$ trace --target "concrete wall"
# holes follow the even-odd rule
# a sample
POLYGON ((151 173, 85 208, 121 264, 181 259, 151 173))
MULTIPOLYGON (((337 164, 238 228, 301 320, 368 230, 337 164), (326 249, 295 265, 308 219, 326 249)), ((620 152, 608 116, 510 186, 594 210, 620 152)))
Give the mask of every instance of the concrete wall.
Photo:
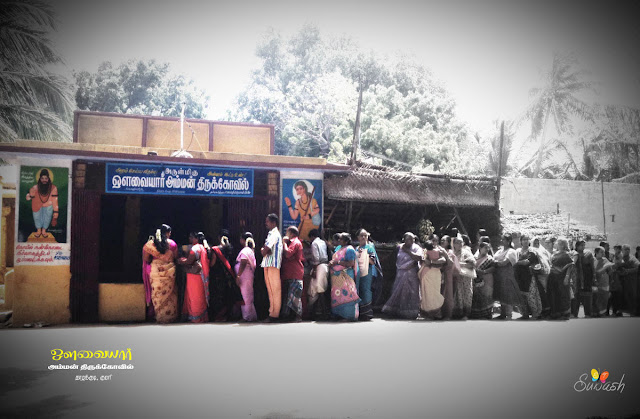
POLYGON ((13 284, 13 295, 11 299, 13 308, 13 321, 14 327, 19 327, 26 323, 31 323, 41 321, 53 324, 64 324, 70 321, 69 299, 70 285, 70 272, 68 264, 58 266, 15 266, 15 284, 13 284))
MULTIPOLYGON (((139 147, 143 146, 143 136, 146 136, 146 147, 152 150, 163 149, 176 150, 180 148, 180 125, 179 118, 158 118, 142 116, 78 112, 76 116, 74 141, 83 144, 139 147)), ((188 120, 184 127, 184 147, 191 152, 204 152, 208 151, 268 155, 272 154, 272 127, 268 125, 261 125, 226 123, 201 120, 188 120), (213 149, 209 150, 211 133, 213 138, 213 149), (195 135, 192 141, 192 130, 195 135)))
POLYGON ((110 284, 104 283, 99 285, 99 320, 103 322, 112 322, 135 321, 143 322, 145 319, 146 308, 144 284, 110 284))
POLYGON ((505 213, 523 214, 545 212, 555 212, 558 206, 563 213, 569 213, 572 220, 578 220, 583 223, 595 226, 601 231, 605 230, 610 244, 628 244, 635 247, 640 244, 640 184, 604 183, 604 220, 602 201, 602 184, 596 182, 537 179, 505 178, 502 183, 501 196, 501 210, 505 213))

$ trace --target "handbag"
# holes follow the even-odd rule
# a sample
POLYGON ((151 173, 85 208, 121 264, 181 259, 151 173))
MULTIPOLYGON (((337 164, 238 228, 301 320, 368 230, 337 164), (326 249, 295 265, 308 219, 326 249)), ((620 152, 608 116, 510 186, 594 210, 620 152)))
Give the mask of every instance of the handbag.
POLYGON ((467 277, 469 277, 473 279, 477 278, 477 276, 475 268, 470 268, 465 266, 461 266, 460 273, 461 271, 461 274, 467 277))

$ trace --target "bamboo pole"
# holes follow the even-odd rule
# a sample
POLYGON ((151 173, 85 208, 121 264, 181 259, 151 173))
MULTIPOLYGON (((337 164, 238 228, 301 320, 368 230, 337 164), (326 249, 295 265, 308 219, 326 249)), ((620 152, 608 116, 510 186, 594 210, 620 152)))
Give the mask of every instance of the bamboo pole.
POLYGON ((361 111, 363 91, 362 84, 362 80, 360 75, 359 80, 359 96, 357 110, 354 132, 352 151, 351 160, 351 166, 356 167, 357 153, 360 141, 361 111))
POLYGON ((504 120, 501 124, 500 137, 499 159, 498 163, 497 184, 497 189, 496 193, 497 197, 496 199, 498 211, 500 208, 501 186, 502 173, 503 169, 502 164, 503 166, 503 158, 504 136, 504 120))
POLYGON ((606 231, 606 217, 605 208, 604 189, 604 180, 605 179, 601 178, 601 186, 602 204, 603 224, 603 230, 605 238, 605 240, 607 236, 606 231))

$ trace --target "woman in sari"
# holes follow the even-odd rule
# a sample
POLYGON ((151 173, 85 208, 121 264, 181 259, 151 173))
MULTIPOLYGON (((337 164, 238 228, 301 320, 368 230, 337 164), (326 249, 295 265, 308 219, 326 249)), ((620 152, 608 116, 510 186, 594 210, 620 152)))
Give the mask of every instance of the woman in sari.
POLYGON ((463 246, 463 239, 456 236, 453 240, 454 255, 456 256, 458 269, 458 273, 454 275, 454 309, 452 314, 454 318, 461 318, 465 321, 471 313, 472 302, 473 298, 473 281, 476 277, 475 268, 475 259, 468 246, 463 246))
POLYGON ((539 260, 539 265, 535 265, 533 269, 535 276, 535 281, 538 287, 538 292, 540 296, 541 304, 541 318, 544 319, 549 317, 550 313, 550 304, 548 300, 547 287, 551 264, 551 254, 541 245, 541 241, 537 236, 533 240, 533 251, 535 251, 539 260))
POLYGON ((146 243, 143 249, 143 276, 147 297, 151 301, 155 318, 158 323, 169 323, 175 321, 178 315, 178 301, 174 260, 177 253, 177 245, 173 240, 169 239, 170 235, 171 229, 168 225, 163 224, 160 229, 157 229, 154 237, 146 243))
POLYGON ((340 317, 344 319, 354 321, 358 319, 359 313, 359 309, 358 304, 360 299, 357 293, 355 280, 357 273, 357 258, 355 249, 350 245, 351 241, 351 236, 347 233, 342 233, 339 237, 339 244, 329 264, 331 275, 331 312, 334 317, 340 317))
POLYGON ((358 295, 361 299, 359 307, 359 320, 371 320, 373 317, 373 292, 372 285, 374 278, 381 275, 380 263, 374 246, 369 240, 370 235, 365 229, 361 229, 358 233, 359 246, 356 249, 359 266, 359 274, 356 282, 358 295))
POLYGON ((605 251, 603 247, 599 246, 595 248, 594 253, 596 261, 594 266, 595 272, 595 278, 596 282, 594 288, 595 317, 599 317, 607 314, 607 305, 610 295, 610 275, 615 265, 605 257, 605 251))
MULTIPOLYGON (((220 245, 212 247, 209 255, 210 271, 210 283, 211 303, 209 307, 210 317, 217 322, 223 322, 229 320, 236 320, 241 318, 243 299, 242 294, 235 280, 236 275, 231 266, 229 260, 230 260, 231 246, 227 236, 224 235, 220 237, 220 245)), ((223 234, 228 234, 227 230, 223 230, 223 234)))
POLYGON ((420 308, 420 280, 418 276, 419 263, 423 258, 423 249, 415 243, 415 235, 410 232, 406 232, 403 237, 404 244, 398 246, 398 251, 396 265, 397 271, 390 298, 383 307, 382 312, 390 316, 414 320, 417 318, 420 308))
POLYGON ((202 232, 193 232, 189 234, 189 240, 191 247, 188 257, 179 259, 177 263, 183 265, 186 272, 186 283, 182 315, 191 322, 196 323, 208 322, 209 288, 209 266, 207 249, 208 245, 202 232))
POLYGON ((440 240, 440 247, 445 251, 446 263, 442 270, 442 281, 441 292, 444 298, 443 305, 441 311, 443 320, 450 320, 452 316, 454 305, 454 277, 459 271, 459 265, 457 262, 457 258, 452 250, 451 237, 445 234, 440 240))
POLYGON ((502 245, 494 256, 495 265, 494 282, 494 296, 501 304, 501 315, 497 318, 502 319, 511 319, 512 315, 513 306, 523 306, 519 288, 515 279, 514 268, 517 262, 517 255, 513 246, 511 234, 505 234, 502 238, 502 245))
POLYGON ((494 282, 493 273, 495 269, 493 265, 494 261, 490 253, 491 247, 489 243, 480 241, 478 251, 478 256, 476 260, 476 272, 477 276, 473 284, 474 288, 471 312, 471 318, 478 319, 491 319, 493 310, 494 300, 493 294, 494 282))
POLYGON ((567 239, 563 238, 558 238, 556 242, 557 252, 552 255, 551 262, 551 268, 548 280, 548 298, 551 310, 551 319, 557 319, 568 320, 570 316, 571 304, 571 288, 575 281, 575 265, 569 251, 569 245, 567 239))
POLYGON ((542 310, 542 305, 538 286, 533 268, 541 264, 538 254, 530 248, 530 238, 526 235, 520 236, 521 247, 516 252, 518 260, 515 266, 515 277, 518 284, 522 299, 523 304, 522 309, 522 315, 521 319, 528 319, 532 317, 536 319, 540 317, 542 310))
POLYGON ((236 259, 235 272, 236 270, 236 284, 240 289, 244 302, 241 309, 243 320, 247 322, 252 322, 257 320, 257 314, 253 303, 254 299, 253 283, 256 265, 255 252, 255 244, 251 232, 245 232, 240 239, 240 243, 243 247, 236 259))
POLYGON ((444 298, 441 293, 441 287, 442 275, 441 268, 446 262, 444 249, 435 246, 432 241, 434 237, 437 244, 438 236, 431 235, 425 244, 424 261, 418 273, 420 280, 420 292, 421 296, 420 309, 421 317, 439 319, 441 308, 444 302, 444 298))

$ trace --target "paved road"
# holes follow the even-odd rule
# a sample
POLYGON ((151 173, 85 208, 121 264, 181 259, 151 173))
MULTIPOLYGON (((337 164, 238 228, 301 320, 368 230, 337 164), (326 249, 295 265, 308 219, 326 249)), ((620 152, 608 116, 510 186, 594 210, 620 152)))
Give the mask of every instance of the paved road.
MULTIPOLYGON (((638 341, 640 318, 606 318, 602 319, 577 319, 566 322, 502 321, 461 321, 441 322, 376 320, 366 323, 248 324, 81 326, 0 330, 0 417, 89 418, 93 417, 220 418, 298 418, 545 417, 621 416, 640 412, 640 356, 638 341), (89 363, 82 359, 52 361, 51 349, 71 350, 131 349, 133 370, 99 371, 48 370, 48 365, 89 363), (624 373, 622 392, 575 391, 574 384, 594 367, 610 371, 608 383, 619 381, 624 373), (75 381, 81 375, 111 376, 108 381, 75 381)), ((122 364, 109 359, 108 364, 122 364)))

